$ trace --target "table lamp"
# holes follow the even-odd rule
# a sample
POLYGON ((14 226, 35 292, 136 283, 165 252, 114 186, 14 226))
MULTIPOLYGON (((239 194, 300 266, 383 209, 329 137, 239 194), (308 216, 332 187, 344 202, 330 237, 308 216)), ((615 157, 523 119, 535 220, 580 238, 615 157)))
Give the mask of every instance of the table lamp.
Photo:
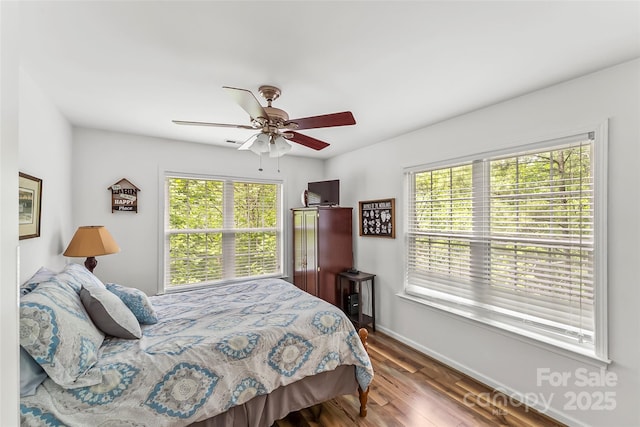
POLYGON ((87 257, 84 264, 87 269, 92 273, 97 264, 96 256, 118 253, 120 249, 108 231, 104 226, 82 226, 78 228, 63 255, 69 257, 87 257))

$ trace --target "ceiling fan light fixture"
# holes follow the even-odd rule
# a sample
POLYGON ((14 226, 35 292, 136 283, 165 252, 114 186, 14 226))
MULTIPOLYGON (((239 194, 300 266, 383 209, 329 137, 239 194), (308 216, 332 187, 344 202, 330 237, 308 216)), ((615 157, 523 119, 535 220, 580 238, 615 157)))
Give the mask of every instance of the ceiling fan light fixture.
POLYGON ((280 157, 282 156, 291 150, 291 145, 286 140, 286 139, 281 136, 275 137, 273 142, 270 146, 269 157, 280 157))
POLYGON ((260 133, 255 139, 248 148, 250 150, 256 154, 261 155, 262 153, 266 153, 270 151, 270 145, 269 140, 270 138, 268 134, 260 133))

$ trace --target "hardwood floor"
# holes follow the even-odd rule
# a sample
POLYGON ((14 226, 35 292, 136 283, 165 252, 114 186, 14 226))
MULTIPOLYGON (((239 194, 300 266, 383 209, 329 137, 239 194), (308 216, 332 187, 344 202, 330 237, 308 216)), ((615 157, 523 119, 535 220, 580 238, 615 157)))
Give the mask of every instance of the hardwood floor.
POLYGON ((275 423, 276 427, 293 427, 392 426, 431 427, 512 426, 542 426, 559 427, 564 425, 524 406, 510 403, 508 398, 463 374, 445 366, 431 358, 418 352, 379 332, 370 332, 368 341, 370 357, 376 374, 370 388, 367 418, 358 417, 359 401, 356 395, 342 396, 312 408, 289 414, 286 418, 275 423))

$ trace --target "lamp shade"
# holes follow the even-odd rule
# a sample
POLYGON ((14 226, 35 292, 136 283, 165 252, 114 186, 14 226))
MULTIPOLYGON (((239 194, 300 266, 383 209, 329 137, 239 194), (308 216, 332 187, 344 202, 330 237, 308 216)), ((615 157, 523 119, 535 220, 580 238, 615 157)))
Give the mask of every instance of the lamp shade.
POLYGON ((92 257, 116 253, 121 250, 108 231, 104 226, 82 226, 78 228, 63 255, 70 257, 92 257))

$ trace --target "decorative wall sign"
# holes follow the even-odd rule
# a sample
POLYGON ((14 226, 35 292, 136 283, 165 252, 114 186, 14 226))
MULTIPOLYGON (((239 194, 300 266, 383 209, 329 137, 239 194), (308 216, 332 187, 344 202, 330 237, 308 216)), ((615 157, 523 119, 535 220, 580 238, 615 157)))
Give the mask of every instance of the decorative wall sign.
POLYGON ((365 201, 359 201, 360 236, 384 237, 391 238, 395 238, 395 198, 387 199, 365 201))
POLYGON ((41 208, 42 186, 42 180, 38 178, 19 172, 19 240, 38 237, 40 236, 41 208))
POLYGON ((112 197, 112 213, 115 211, 138 212, 138 203, 137 192, 141 190, 125 178, 124 178, 107 188, 111 191, 112 197))

